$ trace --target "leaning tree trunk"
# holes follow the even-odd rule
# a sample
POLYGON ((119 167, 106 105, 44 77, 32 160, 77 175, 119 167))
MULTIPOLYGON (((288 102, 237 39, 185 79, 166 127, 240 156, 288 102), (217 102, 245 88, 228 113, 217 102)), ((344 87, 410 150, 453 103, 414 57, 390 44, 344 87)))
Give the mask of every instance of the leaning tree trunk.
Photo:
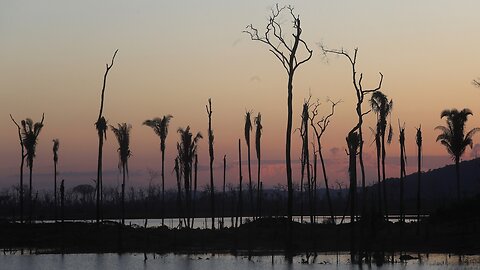
POLYGON ((329 188, 327 175, 326 170, 326 168, 322 152, 322 149, 319 138, 317 141, 318 142, 319 150, 318 150, 321 163, 322 167, 322 171, 324 178, 326 193, 329 208, 330 216, 331 218, 333 223, 335 223, 335 219, 334 215, 333 206, 330 194, 330 190, 329 188))

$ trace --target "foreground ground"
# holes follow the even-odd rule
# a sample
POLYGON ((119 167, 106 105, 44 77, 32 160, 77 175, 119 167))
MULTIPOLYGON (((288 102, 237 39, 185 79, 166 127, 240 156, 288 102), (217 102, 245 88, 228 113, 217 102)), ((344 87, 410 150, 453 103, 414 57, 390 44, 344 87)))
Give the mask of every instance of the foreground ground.
POLYGON ((365 218, 354 223, 352 232, 352 224, 307 224, 293 223, 292 245, 287 245, 288 233, 287 227, 288 221, 284 218, 264 218, 244 224, 237 228, 209 229, 170 229, 166 227, 149 228, 126 226, 110 222, 98 224, 93 223, 73 222, 42 224, 24 224, 9 222, 0 222, 0 248, 5 250, 14 249, 27 249, 35 252, 64 253, 142 252, 228 252, 232 253, 243 252, 259 252, 276 253, 288 250, 294 253, 300 253, 316 251, 348 251, 352 249, 369 254, 388 252, 441 252, 467 254, 480 254, 480 216, 478 209, 480 205, 480 196, 438 211, 419 223, 396 223, 386 222, 381 218, 365 218))
MULTIPOLYGON (((28 249, 40 252, 92 253, 103 252, 230 252, 248 251, 257 252, 281 252, 287 249, 287 220, 283 218, 265 218, 243 225, 238 228, 227 228, 214 230, 206 229, 169 229, 165 227, 147 228, 124 226, 114 223, 95 224, 82 222, 58 224, 29 224, 7 223, 0 224, 0 249, 28 249)), ((407 224, 379 222, 356 222, 355 227, 355 249, 368 252, 394 251, 429 252, 449 252, 467 254, 480 254, 480 221, 475 219, 468 222, 449 221, 432 223, 428 221, 422 222, 418 234, 416 222, 407 224)), ((345 251, 351 249, 351 224, 336 225, 328 224, 305 224, 293 223, 293 232, 292 251, 297 252, 320 251, 345 251)))

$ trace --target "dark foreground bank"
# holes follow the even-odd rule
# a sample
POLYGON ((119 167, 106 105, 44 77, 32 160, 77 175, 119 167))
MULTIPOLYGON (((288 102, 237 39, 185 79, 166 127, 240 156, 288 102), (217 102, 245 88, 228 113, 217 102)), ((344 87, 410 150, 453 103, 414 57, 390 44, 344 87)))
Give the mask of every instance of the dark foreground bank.
MULTIPOLYGON (((287 220, 283 218, 264 218, 243 225, 238 228, 227 228, 214 230, 206 229, 170 229, 165 227, 149 228, 126 226, 111 222, 99 224, 78 222, 72 222, 44 224, 24 224, 4 222, 0 226, 0 247, 6 251, 10 249, 26 249, 35 252, 60 253, 94 253, 117 252, 229 252, 233 253, 249 251, 256 253, 260 252, 275 253, 287 250, 287 220)), ((356 251, 369 253, 384 252, 442 252, 468 254, 480 254, 480 222, 478 218, 470 218, 466 220, 437 220, 431 219, 421 222, 419 227, 416 223, 392 223, 371 219, 355 222, 354 227, 353 241, 356 251)), ((348 223, 340 225, 326 224, 307 224, 293 223, 293 240, 290 250, 296 253, 319 251, 349 251, 352 247, 352 225, 348 223)))

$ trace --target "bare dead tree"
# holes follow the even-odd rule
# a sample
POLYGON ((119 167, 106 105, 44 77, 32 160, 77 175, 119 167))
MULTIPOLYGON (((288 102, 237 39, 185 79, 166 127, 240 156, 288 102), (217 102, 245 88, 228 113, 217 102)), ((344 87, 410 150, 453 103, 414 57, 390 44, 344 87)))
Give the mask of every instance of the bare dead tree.
POLYGON ((349 133, 350 134, 358 130, 359 142, 359 162, 361 170, 362 184, 362 213, 365 213, 366 201, 365 168, 364 169, 363 155, 363 138, 362 131, 363 117, 372 110, 364 111, 362 109, 362 104, 364 100, 367 95, 372 93, 381 89, 382 84, 383 80, 383 74, 379 71, 380 79, 377 88, 368 89, 364 89, 362 84, 363 78, 363 72, 358 77, 356 68, 358 48, 355 47, 353 57, 349 53, 342 49, 339 50, 335 49, 327 49, 322 44, 321 48, 324 54, 324 55, 331 54, 342 56, 346 58, 349 62, 351 66, 352 72, 352 81, 355 91, 357 99, 356 110, 358 121, 356 125, 352 129, 349 133))
POLYGON ((404 180, 406 176, 406 168, 405 170, 406 162, 405 140, 405 124, 401 127, 399 121, 399 131, 400 153, 400 222, 404 223, 405 221, 404 204, 404 180))
MULTIPOLYGON (((304 101, 301 118, 301 126, 300 131, 303 143, 302 148, 302 157, 303 163, 302 165, 306 167, 307 177, 307 190, 309 207, 310 215, 310 222, 312 223, 314 222, 313 217, 312 193, 311 176, 309 148, 309 139, 308 135, 309 117, 310 98, 304 101)), ((303 179, 303 172, 302 177, 303 179)))
POLYGON ((114 62, 118 49, 114 53, 110 65, 106 63, 106 69, 103 78, 103 84, 101 94, 101 100, 98 118, 95 124, 99 140, 98 156, 97 171, 97 182, 96 214, 96 221, 98 225, 100 222, 101 214, 102 194, 103 186, 102 169, 103 149, 104 137, 106 140, 107 122, 103 114, 104 101, 104 97, 106 86, 108 73, 113 66, 114 62))
POLYGON ((286 147, 285 151, 286 155, 286 166, 287 178, 288 198, 287 202, 288 216, 289 221, 292 221, 293 205, 293 187, 291 161, 291 146, 292 124, 293 107, 292 103, 293 97, 293 82, 295 73, 298 67, 311 59, 313 52, 308 46, 301 36, 302 32, 301 21, 299 15, 294 15, 294 8, 290 6, 281 7, 277 4, 272 10, 268 20, 265 32, 260 36, 259 30, 252 25, 248 25, 244 32, 249 34, 252 40, 261 42, 267 46, 269 50, 280 62, 284 68, 288 76, 287 91, 287 108, 286 147), (293 32, 292 36, 293 40, 289 41, 285 39, 285 35, 279 20, 279 16, 284 11, 288 11, 293 20, 293 32), (297 56, 299 48, 303 48, 306 52, 306 56, 302 57, 297 56))
POLYGON ((209 121, 208 128, 209 150, 210 161, 209 165, 210 171, 210 193, 211 211, 212 229, 215 229, 215 209, 214 182, 213 172, 214 152, 213 146, 214 142, 214 136, 211 124, 212 107, 211 102, 211 98, 209 98, 208 101, 208 105, 206 105, 206 110, 208 115, 209 121))
POLYGON ((18 135, 21 148, 21 154, 20 175, 20 185, 19 189, 20 205, 20 222, 23 223, 24 221, 24 216, 23 218, 24 210, 24 193, 23 176, 23 172, 24 164, 26 156, 25 151, 25 147, 23 143, 20 125, 16 122, 11 114, 10 113, 10 117, 13 122, 17 127, 18 131, 18 135))
POLYGON ((342 101, 340 100, 335 102, 329 99, 328 101, 331 103, 331 111, 328 115, 324 116, 317 121, 316 118, 319 114, 318 109, 320 102, 318 101, 312 105, 310 120, 310 123, 314 131, 316 137, 318 148, 318 152, 322 168, 322 172, 323 174, 326 192, 327 201, 329 207, 330 217, 333 223, 335 223, 334 213, 333 208, 328 181, 325 164, 322 152, 322 146, 321 139, 327 128, 329 126, 331 117, 335 114, 335 106, 342 101))

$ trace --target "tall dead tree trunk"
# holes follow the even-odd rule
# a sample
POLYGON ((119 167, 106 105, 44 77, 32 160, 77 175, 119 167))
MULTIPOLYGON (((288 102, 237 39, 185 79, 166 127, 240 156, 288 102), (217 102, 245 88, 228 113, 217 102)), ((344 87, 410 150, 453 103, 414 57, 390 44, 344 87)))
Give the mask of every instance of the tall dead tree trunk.
POLYGON ((24 191, 23 178, 24 164, 26 155, 25 153, 25 149, 22 138, 20 125, 16 122, 11 114, 10 113, 10 117, 13 122, 17 127, 18 131, 18 135, 21 148, 21 153, 20 176, 19 188, 20 214, 20 223, 24 223, 24 191))
POLYGON ((405 128, 399 126, 399 130, 400 154, 400 222, 404 223, 405 221, 404 200, 404 179, 406 176, 406 172, 405 167, 406 163, 405 142, 405 128))
POLYGON ((356 157, 358 155, 358 151, 360 142, 360 136, 356 131, 352 130, 349 133, 346 139, 348 148, 349 164, 350 194, 350 212, 351 228, 350 243, 351 261, 355 263, 356 249, 356 233, 355 228, 356 206, 357 180, 356 157))
POLYGON ((215 210, 214 179, 213 172, 214 152, 213 145, 214 141, 214 137, 212 128, 211 123, 212 107, 211 103, 211 99, 209 97, 208 101, 208 105, 206 106, 206 110, 208 115, 209 121, 208 127, 209 151, 210 160, 209 164, 210 172, 210 195, 211 213, 212 229, 215 229, 215 210))
POLYGON ((318 114, 318 107, 321 105, 318 101, 314 104, 311 111, 310 122, 315 134, 317 141, 319 158, 321 163, 325 186, 327 200, 329 209, 330 217, 332 223, 335 223, 335 219, 334 214, 332 201, 331 197, 330 192, 326 170, 326 168, 323 156, 322 149, 321 138, 325 132, 330 122, 331 117, 335 114, 335 106, 342 101, 335 102, 328 100, 331 104, 331 112, 317 121, 316 117, 318 114))
POLYGON ((369 110, 365 112, 362 109, 362 104, 365 98, 365 96, 376 91, 380 90, 383 80, 383 74, 379 72, 380 78, 378 86, 376 88, 364 90, 362 85, 363 77, 363 72, 358 77, 357 74, 356 65, 358 48, 355 48, 353 57, 349 55, 346 51, 342 50, 332 50, 322 47, 322 51, 326 54, 332 54, 339 55, 343 56, 347 58, 351 65, 352 73, 352 81, 357 99, 356 110, 358 121, 356 126, 354 127, 352 131, 358 131, 359 141, 359 162, 361 171, 362 187, 362 214, 364 214, 366 209, 366 200, 367 196, 366 192, 365 175, 365 171, 363 159, 363 135, 362 130, 363 120, 363 116, 369 113, 371 111, 369 110))
POLYGON ((251 174, 251 168, 250 147, 250 133, 252 129, 251 116, 251 112, 247 110, 245 117, 245 125, 244 129, 245 133, 245 140, 247 147, 247 156, 248 172, 249 180, 248 184, 249 194, 249 199, 251 215, 253 216, 253 219, 255 219, 255 215, 253 199, 253 188, 251 174))
POLYGON ((261 180, 260 176, 261 170, 261 141, 262 129, 263 127, 261 123, 261 115, 262 114, 258 113, 254 120, 256 127, 255 139, 256 153, 258 166, 257 167, 257 215, 260 219, 261 215, 261 202, 262 202, 261 198, 262 194, 261 188, 261 180))
POLYGON ((420 223, 421 203, 421 166, 422 146, 422 136, 421 125, 417 130, 416 137, 416 141, 418 153, 417 158, 418 163, 417 178, 417 235, 419 234, 420 230, 420 223))
POLYGON ((242 177, 241 158, 241 141, 239 138, 238 143, 239 161, 239 190, 238 209, 238 216, 240 220, 240 225, 242 225, 243 210, 242 191, 242 177))
POLYGON ((106 63, 106 68, 103 79, 103 84, 101 94, 101 100, 99 114, 97 120, 95 124, 99 140, 98 154, 97 173, 96 190, 97 188, 96 209, 96 221, 99 225, 102 214, 101 211, 102 198, 103 194, 102 189, 103 189, 102 176, 102 168, 103 150, 104 136, 106 140, 107 122, 103 115, 104 97, 107 79, 108 74, 110 70, 113 66, 115 57, 118 51, 118 48, 114 53, 110 65, 106 63))
POLYGON ((223 162, 223 184, 222 201, 222 227, 224 227, 225 208, 226 200, 226 155, 224 155, 223 162))
MULTIPOLYGON (((264 35, 260 36, 257 29, 251 25, 247 26, 247 30, 245 32, 249 34, 252 40, 264 43, 281 63, 284 68, 288 76, 287 89, 287 114, 286 137, 285 159, 286 165, 288 195, 287 204, 287 213, 289 221, 292 221, 293 205, 293 187, 291 161, 291 145, 293 105, 293 81, 295 72, 299 66, 311 59, 313 51, 309 49, 307 44, 301 37, 302 32, 301 23, 299 16, 293 13, 293 7, 287 6, 280 8, 277 3, 271 14, 264 35), (293 38, 292 42, 287 42, 284 38, 279 16, 286 8, 293 19, 293 38), (299 46, 304 47, 307 55, 305 58, 298 60, 297 53, 299 46)), ((292 234, 290 230, 289 235, 292 234)))

